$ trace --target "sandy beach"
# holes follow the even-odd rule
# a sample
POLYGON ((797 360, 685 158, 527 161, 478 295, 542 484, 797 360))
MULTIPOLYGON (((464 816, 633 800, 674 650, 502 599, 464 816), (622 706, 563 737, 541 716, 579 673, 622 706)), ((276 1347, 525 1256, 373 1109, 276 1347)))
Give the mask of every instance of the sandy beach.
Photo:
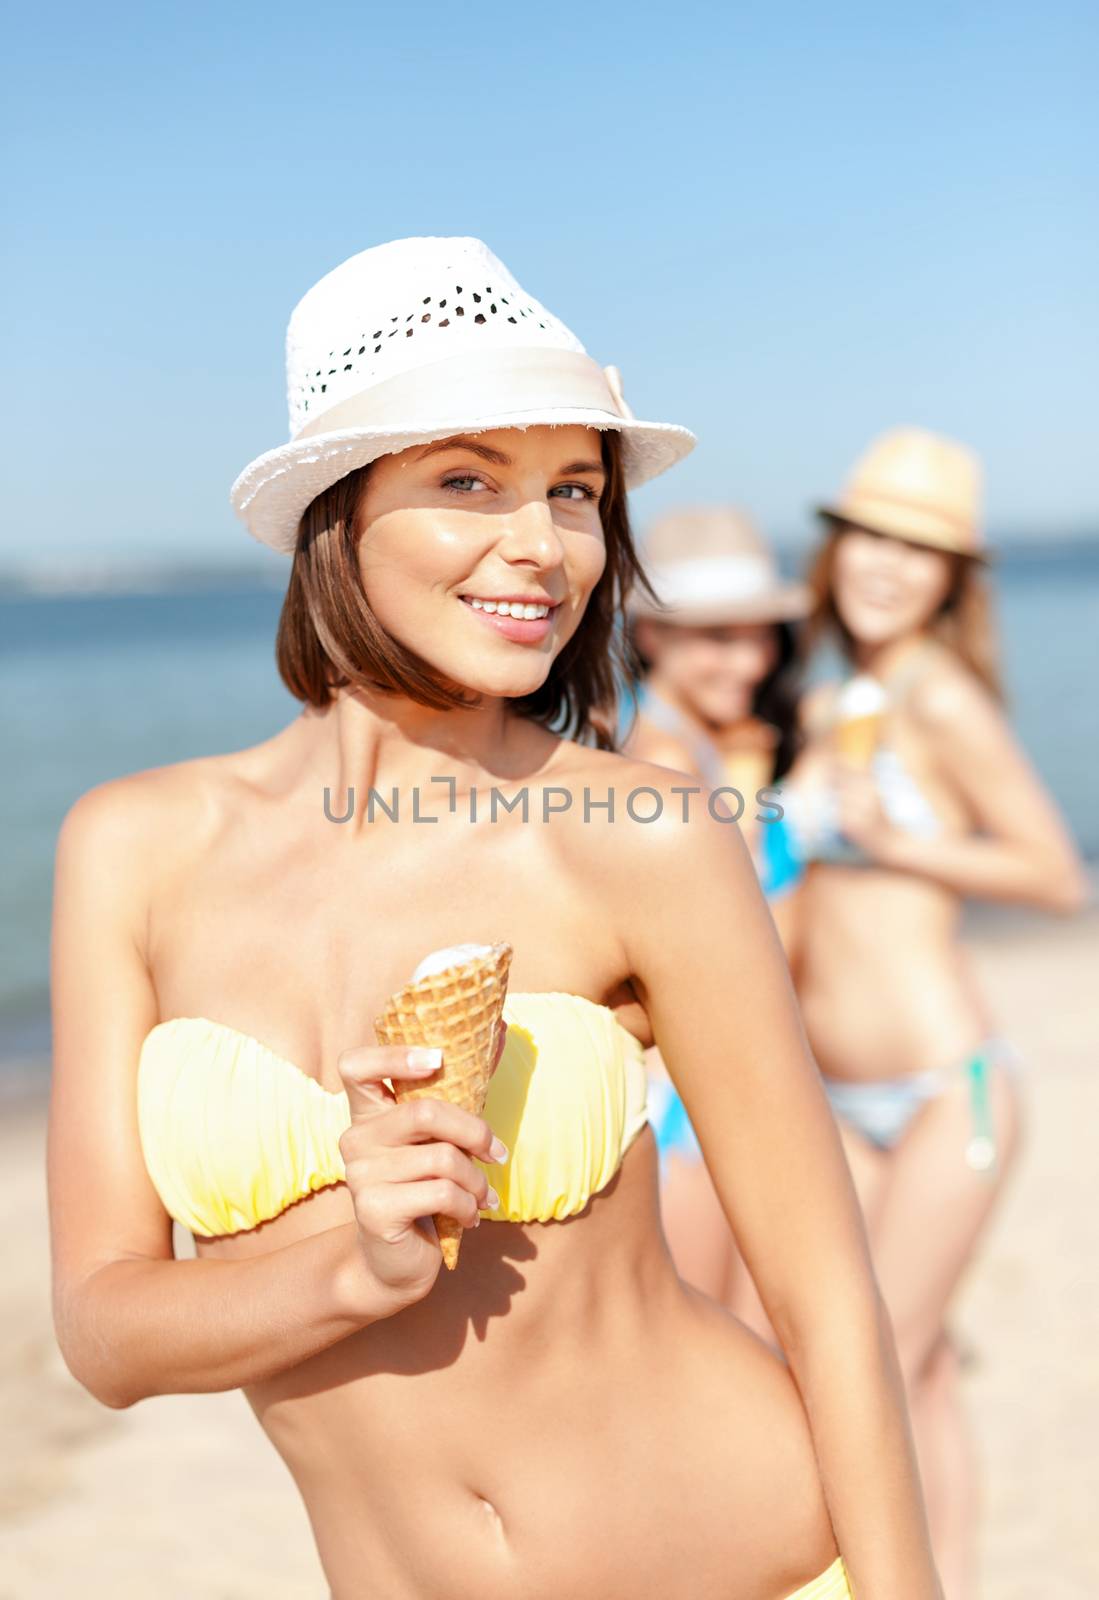
MULTIPOLYGON (((322 1600, 326 1593, 305 1515, 289 1477, 239 1393, 155 1398, 121 1413, 102 1407, 72 1380, 53 1341, 49 1296, 43 1104, 25 1099, 0 1104, 3 1319, 0 1334, 0 1433, 9 1443, 0 1460, 0 1600, 100 1600, 322 1600)), ((969 940, 1003 1030, 1019 1047, 1029 1068, 1027 1145, 982 1257, 959 1296, 954 1323, 969 1351, 965 1382, 985 1467, 984 1600, 1093 1600, 1099 1593, 1099 1541, 1092 1493, 1099 1459, 1099 1216, 1094 1187, 1094 1131, 1099 1122, 1093 990, 1099 943, 1099 912, 1070 922, 1019 916, 984 916, 974 922, 969 940)))

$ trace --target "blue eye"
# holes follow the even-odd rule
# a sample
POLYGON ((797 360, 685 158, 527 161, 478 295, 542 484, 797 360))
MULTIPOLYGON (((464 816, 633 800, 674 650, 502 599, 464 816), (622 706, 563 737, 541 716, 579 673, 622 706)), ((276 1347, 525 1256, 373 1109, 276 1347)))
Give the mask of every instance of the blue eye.
POLYGON ((458 487, 461 485, 480 484, 484 487, 484 481, 473 474, 456 474, 443 479, 443 487, 452 492, 459 494, 467 494, 471 492, 468 487, 458 487))
MULTIPOLYGON (((583 484, 576 483, 557 486, 565 490, 576 490, 580 491, 579 498, 582 500, 593 500, 597 498, 596 493, 591 487, 583 484)), ((556 494, 556 490, 551 492, 556 494)))

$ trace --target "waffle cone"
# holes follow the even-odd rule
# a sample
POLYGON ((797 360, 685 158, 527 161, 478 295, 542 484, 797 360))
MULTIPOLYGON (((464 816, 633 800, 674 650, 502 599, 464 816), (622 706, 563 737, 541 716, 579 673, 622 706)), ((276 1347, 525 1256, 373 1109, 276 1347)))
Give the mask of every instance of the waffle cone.
POLYGON ((846 719, 838 724, 835 730, 836 747, 847 760, 861 767, 869 766, 878 742, 883 718, 879 712, 846 719))
MULTIPOLYGON (((432 1078, 414 1083, 396 1079, 393 1090, 399 1103, 420 1098, 439 1098, 480 1115, 484 1108, 493 1068, 498 1026, 502 1016, 512 952, 510 944, 497 943, 487 956, 444 969, 394 992, 373 1024, 378 1043, 437 1046, 443 1049, 443 1066, 432 1078)), ((434 1217, 446 1268, 456 1267, 464 1228, 459 1221, 441 1214, 434 1217)))

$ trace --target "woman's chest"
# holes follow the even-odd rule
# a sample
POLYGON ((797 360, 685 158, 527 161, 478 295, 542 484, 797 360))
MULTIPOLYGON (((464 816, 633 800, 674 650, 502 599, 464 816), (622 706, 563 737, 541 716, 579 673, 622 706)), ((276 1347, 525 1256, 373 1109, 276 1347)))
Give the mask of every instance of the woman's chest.
POLYGON ((185 864, 161 888, 150 905, 150 958, 162 1016, 211 1016, 258 1039, 333 1090, 341 1087, 335 1064, 339 1050, 374 1041, 372 1022, 387 996, 405 983, 426 952, 454 943, 507 941, 513 946, 511 989, 559 989, 624 1006, 634 1001, 625 983, 615 906, 594 896, 583 861, 564 841, 515 818, 510 826, 441 820, 404 831, 382 827, 357 837, 300 830, 265 837, 237 828, 185 864))

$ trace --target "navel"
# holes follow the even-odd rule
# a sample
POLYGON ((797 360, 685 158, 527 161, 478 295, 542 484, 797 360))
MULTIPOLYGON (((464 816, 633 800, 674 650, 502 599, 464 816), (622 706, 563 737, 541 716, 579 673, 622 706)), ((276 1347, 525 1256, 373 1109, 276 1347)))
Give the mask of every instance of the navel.
POLYGON ((487 1498, 474 1492, 481 1512, 486 1523, 496 1537, 502 1540, 506 1538, 506 1534, 502 1518, 493 1503, 487 1498))

